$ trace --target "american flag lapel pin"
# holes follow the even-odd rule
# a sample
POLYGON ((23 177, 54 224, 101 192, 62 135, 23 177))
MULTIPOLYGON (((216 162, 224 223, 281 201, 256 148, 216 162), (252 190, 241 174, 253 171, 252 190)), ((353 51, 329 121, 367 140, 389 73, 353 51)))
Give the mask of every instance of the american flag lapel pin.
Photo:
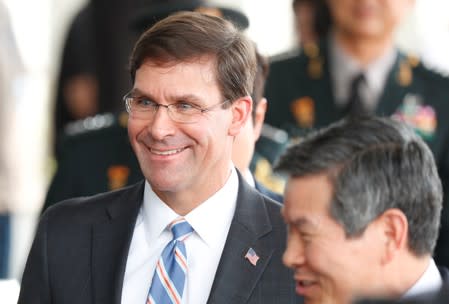
POLYGON ((245 257, 253 266, 257 266, 256 265, 259 259, 259 257, 256 252, 255 252, 253 248, 249 248, 245 256, 245 257))

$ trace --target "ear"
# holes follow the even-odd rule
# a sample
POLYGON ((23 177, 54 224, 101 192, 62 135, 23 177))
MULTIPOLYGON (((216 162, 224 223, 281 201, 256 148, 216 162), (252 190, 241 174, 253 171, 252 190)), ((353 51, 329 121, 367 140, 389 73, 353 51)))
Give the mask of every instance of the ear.
POLYGON ((408 222, 407 218, 403 212, 399 209, 393 208, 385 211, 377 220, 381 226, 383 235, 385 239, 384 246, 385 244, 384 251, 382 261, 385 265, 391 261, 401 252, 408 249, 408 222))
POLYGON ((255 110, 255 115, 253 123, 253 128, 254 140, 257 141, 260 136, 261 131, 263 124, 267 107, 267 102, 266 98, 262 98, 258 103, 255 110))
POLYGON ((244 96, 234 101, 232 105, 232 122, 230 126, 228 131, 230 136, 234 136, 238 135, 240 131, 248 120, 251 114, 252 108, 252 98, 249 96, 244 96))

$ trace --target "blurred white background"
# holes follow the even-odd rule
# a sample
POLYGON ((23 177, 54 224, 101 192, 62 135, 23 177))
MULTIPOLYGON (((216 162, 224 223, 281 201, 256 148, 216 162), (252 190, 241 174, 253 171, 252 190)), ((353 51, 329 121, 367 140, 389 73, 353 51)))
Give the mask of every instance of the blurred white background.
MULTIPOLYGON (((4 2, 9 12, 20 55, 23 61, 25 72, 17 83, 17 99, 0 101, 9 103, 13 120, 8 132, 13 136, 8 146, 13 156, 10 165, 14 167, 15 174, 11 183, 13 187, 11 197, 15 207, 13 211, 13 228, 10 277, 19 280, 33 235, 37 217, 43 201, 52 172, 52 165, 50 151, 50 115, 60 54, 66 31, 71 19, 86 0, 0 0, 4 2)), ((446 73, 449 72, 449 0, 417 0, 414 11, 398 32, 397 39, 401 49, 420 55, 427 64, 446 73)), ((262 1, 250 0, 219 0, 220 5, 237 7, 244 11, 251 21, 247 34, 256 41, 261 52, 267 55, 272 55, 288 50, 294 46, 293 19, 291 9, 291 0, 262 1)))

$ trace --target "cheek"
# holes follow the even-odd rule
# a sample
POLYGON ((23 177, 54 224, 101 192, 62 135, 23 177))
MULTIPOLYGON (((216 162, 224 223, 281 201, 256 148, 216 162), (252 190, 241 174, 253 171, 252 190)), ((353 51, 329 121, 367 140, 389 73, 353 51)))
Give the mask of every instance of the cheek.
POLYGON ((322 240, 319 242, 312 242, 305 247, 305 251, 307 256, 310 267, 324 276, 331 280, 336 280, 336 278, 344 276, 345 273, 351 273, 359 267, 360 261, 362 259, 359 255, 363 253, 359 250, 354 250, 352 246, 341 240, 322 240))
POLYGON ((128 128, 127 126, 128 131, 128 135, 131 141, 134 141, 140 132, 141 133, 147 126, 147 124, 143 121, 131 118, 129 118, 128 123, 128 128))
POLYGON ((306 240, 302 243, 305 262, 308 268, 318 275, 323 278, 328 277, 330 272, 335 268, 335 257, 339 255, 335 255, 335 246, 321 239, 313 239, 311 240, 306 240))

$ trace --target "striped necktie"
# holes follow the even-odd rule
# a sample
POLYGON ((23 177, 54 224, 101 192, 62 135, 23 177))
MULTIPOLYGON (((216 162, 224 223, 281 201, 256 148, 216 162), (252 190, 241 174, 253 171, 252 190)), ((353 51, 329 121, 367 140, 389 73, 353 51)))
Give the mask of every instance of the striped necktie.
POLYGON ((158 261, 149 292, 146 304, 180 304, 183 294, 187 269, 187 256, 184 241, 194 230, 184 218, 179 218, 170 224, 170 228, 173 234, 173 238, 166 246, 163 251, 161 256, 158 261))

